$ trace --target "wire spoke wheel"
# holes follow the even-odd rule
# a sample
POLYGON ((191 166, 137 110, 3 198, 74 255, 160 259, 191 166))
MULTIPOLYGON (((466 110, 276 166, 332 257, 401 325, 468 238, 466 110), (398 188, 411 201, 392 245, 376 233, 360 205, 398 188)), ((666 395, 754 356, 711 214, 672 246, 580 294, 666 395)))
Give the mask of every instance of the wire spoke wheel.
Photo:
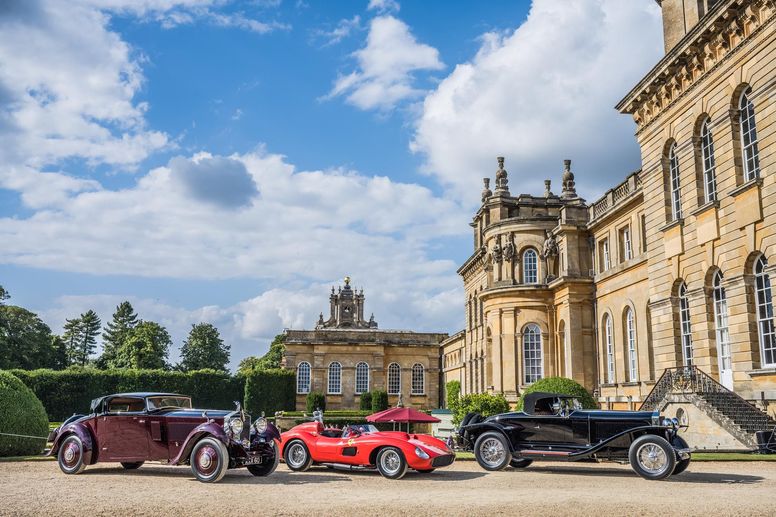
POLYGON ((491 466, 496 466, 503 462, 505 454, 505 450, 501 441, 491 436, 482 442, 479 448, 480 456, 484 462, 491 466))
POLYGON ((380 462, 383 470, 389 474, 394 475, 399 471, 401 464, 401 460, 397 452, 393 450, 389 450, 384 453, 381 457, 381 461, 380 462))
POLYGON ((669 462, 665 451, 657 444, 648 443, 648 444, 641 445, 637 451, 637 456, 640 466, 651 474, 661 474, 666 470, 669 462))

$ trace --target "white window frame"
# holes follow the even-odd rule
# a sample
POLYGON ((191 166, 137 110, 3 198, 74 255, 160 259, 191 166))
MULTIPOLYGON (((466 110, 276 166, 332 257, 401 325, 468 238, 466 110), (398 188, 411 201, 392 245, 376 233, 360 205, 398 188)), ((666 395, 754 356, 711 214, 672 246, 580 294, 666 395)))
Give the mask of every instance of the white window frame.
POLYGON ((693 366, 693 351, 692 332, 690 314, 689 303, 686 284, 682 283, 679 288, 680 316, 680 322, 681 342, 683 361, 685 366, 693 366))
POLYGON ((341 362, 335 361, 330 363, 328 367, 327 384, 327 393, 330 394, 337 395, 342 393, 342 367, 341 362))
POLYGON ((720 355, 722 363, 719 367, 723 370, 732 370, 731 345, 728 324, 728 311, 725 288, 722 285, 723 274, 719 270, 714 274, 713 285, 713 293, 715 320, 715 327, 717 343, 720 349, 720 355))
POLYGON ((631 240, 630 231, 630 226, 626 226, 620 230, 622 235, 623 241, 623 261, 627 261, 633 258, 632 244, 631 240))
POLYGON ((603 271, 609 270, 611 266, 610 258, 609 239, 607 238, 602 240, 603 267, 603 271))
POLYGON ((613 384, 616 382, 615 359, 615 355, 613 333, 612 317, 607 313, 604 317, 604 333, 606 349, 607 365, 607 380, 609 384, 613 384))
POLYGON ((760 176, 758 140, 756 126, 754 105, 749 98, 752 88, 748 88, 743 91, 739 100, 739 121, 744 174, 745 181, 751 181, 760 176))
POLYGON ((425 395, 425 369, 421 363, 415 363, 412 367, 411 374, 412 372, 411 395, 425 395))
POLYGON ((306 394, 310 392, 311 384, 311 366, 309 362, 305 361, 299 363, 297 367, 297 394, 306 394))
POLYGON ((637 339, 634 312, 629 306, 626 310, 626 322, 625 335, 628 348, 628 356, 629 378, 630 383, 639 381, 638 368, 637 339))
POLYGON ((361 394, 369 391, 370 375, 370 368, 367 362, 362 361, 357 364, 355 370, 355 394, 361 394))
POLYGON ((762 367, 771 367, 776 366, 776 328, 774 325, 772 291, 769 274, 766 272, 767 264, 765 257, 761 255, 755 263, 756 295, 757 299, 758 334, 759 338, 762 367))
POLYGON ((530 248, 523 252, 523 275, 524 283, 529 284, 534 284, 538 283, 538 257, 537 253, 534 249, 530 248))
POLYGON ((679 163, 677 153, 677 144, 673 143, 669 151, 669 175, 671 198, 671 210, 672 222, 682 218, 681 197, 681 189, 679 163))
POLYGON ((710 120, 707 116, 701 127, 700 140, 702 166, 703 170, 704 202, 709 203, 715 201, 717 197, 715 164, 714 147, 713 138, 710 127, 710 120))
POLYGON ((538 325, 531 323, 526 326, 523 331, 523 379, 525 385, 531 384, 543 378, 543 362, 541 329, 538 325))
POLYGON ((388 367, 387 384, 387 390, 389 395, 397 395, 401 393, 401 368, 399 364, 395 363, 391 363, 388 367))

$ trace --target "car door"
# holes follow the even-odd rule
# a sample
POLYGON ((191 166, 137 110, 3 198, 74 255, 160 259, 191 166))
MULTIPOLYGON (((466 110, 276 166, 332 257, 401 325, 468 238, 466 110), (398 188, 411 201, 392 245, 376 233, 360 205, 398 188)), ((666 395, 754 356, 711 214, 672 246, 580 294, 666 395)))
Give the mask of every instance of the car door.
POLYGON ((147 415, 144 409, 144 400, 127 397, 121 397, 106 402, 106 412, 98 418, 98 438, 100 450, 100 461, 145 461, 149 455, 147 415))
POLYGON ((534 415, 529 420, 524 423, 528 436, 528 440, 532 442, 539 447, 548 446, 558 444, 568 444, 572 436, 571 421, 567 416, 553 415, 534 415))

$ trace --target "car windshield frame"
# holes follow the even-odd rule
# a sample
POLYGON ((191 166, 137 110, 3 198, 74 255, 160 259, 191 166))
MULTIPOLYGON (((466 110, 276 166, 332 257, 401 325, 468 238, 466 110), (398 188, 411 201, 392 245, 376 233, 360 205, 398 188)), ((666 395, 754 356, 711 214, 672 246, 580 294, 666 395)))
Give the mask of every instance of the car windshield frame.
POLYGON ((149 412, 172 408, 177 409, 193 409, 191 397, 179 395, 158 395, 156 396, 152 396, 146 397, 146 407, 149 412), (186 402, 183 404, 178 404, 182 401, 186 402), (176 402, 174 403, 168 403, 170 402, 176 402))

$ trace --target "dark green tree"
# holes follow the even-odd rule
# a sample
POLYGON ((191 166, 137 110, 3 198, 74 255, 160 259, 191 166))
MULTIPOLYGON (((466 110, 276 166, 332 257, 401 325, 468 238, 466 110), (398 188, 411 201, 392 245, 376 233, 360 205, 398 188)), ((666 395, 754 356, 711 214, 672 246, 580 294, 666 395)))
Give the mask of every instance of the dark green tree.
POLYGON ((59 336, 53 335, 50 336, 51 358, 48 367, 55 370, 63 370, 69 365, 66 342, 59 336))
POLYGON ((261 357, 249 356, 241 360, 238 366, 238 373, 245 375, 256 369, 261 369, 265 370, 272 369, 276 369, 281 367, 282 358, 285 351, 285 334, 280 334, 275 336, 269 348, 268 352, 261 357))
POLYGON ((117 353, 116 366, 120 368, 147 369, 163 369, 168 367, 166 360, 169 352, 169 348, 172 343, 170 336, 166 329, 157 323, 150 321, 140 321, 132 330, 117 353))
POLYGON ((96 339, 99 334, 101 323, 100 319, 94 311, 90 309, 85 313, 81 314, 79 318, 71 320, 66 320, 64 338, 68 349, 69 362, 76 365, 85 366, 96 349, 96 339))
POLYGON ((81 329, 81 318, 75 318, 73 319, 66 319, 66 322, 64 326, 64 332, 62 336, 62 339, 65 345, 67 360, 68 365, 74 364, 74 358, 77 352, 81 329))
POLYGON ((117 357, 118 351, 122 346, 132 331, 138 324, 138 319, 133 307, 129 301, 124 301, 117 306, 111 321, 105 326, 105 330, 103 334, 103 352, 97 362, 98 368, 113 368, 117 367, 117 357))
POLYGON ((209 323, 201 323, 193 326, 181 349, 181 360, 178 366, 183 371, 210 369, 226 371, 230 356, 230 346, 225 344, 221 338, 218 329, 209 323))
POLYGON ((10 295, 7 290, 4 289, 2 285, 0 285, 0 306, 4 305, 4 301, 8 299, 10 299, 10 295))
POLYGON ((261 360, 259 357, 253 356, 248 356, 243 359, 239 363, 237 371, 238 375, 248 375, 252 371, 258 367, 261 360))
POLYGON ((32 369, 49 367, 52 358, 51 335, 51 330, 36 314, 23 308, 11 305, 1 305, 0 310, 0 369, 9 369, 13 368, 32 369))

